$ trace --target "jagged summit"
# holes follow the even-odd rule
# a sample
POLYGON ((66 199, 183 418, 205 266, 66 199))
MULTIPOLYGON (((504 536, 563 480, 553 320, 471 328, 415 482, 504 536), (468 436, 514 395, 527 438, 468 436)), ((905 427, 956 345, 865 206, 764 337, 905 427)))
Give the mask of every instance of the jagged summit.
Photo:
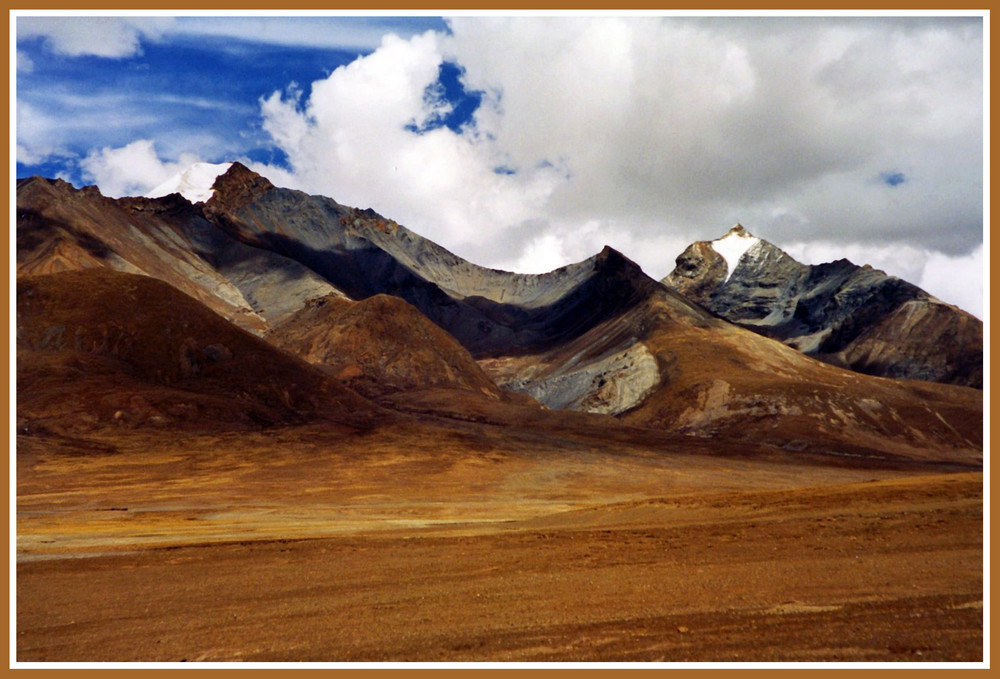
POLYGON ((251 169, 239 161, 235 161, 228 164, 227 169, 216 176, 212 185, 212 188, 219 191, 231 186, 241 184, 252 184, 267 188, 274 188, 274 186, 267 178, 251 169))
POLYGON ((211 211, 218 213, 238 209, 258 199, 265 194, 277 188, 267 178, 255 172, 239 162, 233 162, 227 170, 216 177, 212 186, 214 194, 207 206, 211 211))
POLYGON ((601 251, 590 258, 595 264, 606 265, 613 265, 622 268, 636 269, 641 271, 641 267, 636 263, 619 251, 609 245, 604 245, 601 251))
POLYGON ((761 241, 746 230, 741 224, 737 223, 722 237, 711 242, 712 247, 726 262, 728 269, 726 280, 730 278, 737 267, 745 252, 761 241))
POLYGON ((199 161, 162 183, 147 193, 146 197, 157 198, 177 193, 193 203, 206 202, 213 197, 213 186, 217 178, 231 169, 233 163, 212 164, 199 161))
POLYGON ((738 222, 732 226, 724 235, 712 242, 718 242, 732 237, 747 238, 756 238, 756 236, 749 231, 740 223, 738 222))

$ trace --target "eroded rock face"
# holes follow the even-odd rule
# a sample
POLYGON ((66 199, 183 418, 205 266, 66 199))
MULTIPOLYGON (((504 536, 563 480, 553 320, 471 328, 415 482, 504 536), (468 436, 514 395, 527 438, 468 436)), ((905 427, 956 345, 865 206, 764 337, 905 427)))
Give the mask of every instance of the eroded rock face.
POLYGON ((982 388, 982 322, 964 311, 939 301, 918 287, 869 266, 859 266, 844 259, 815 266, 802 265, 772 244, 759 239, 742 253, 732 271, 716 249, 721 241, 748 234, 739 224, 719 241, 693 243, 678 259, 676 269, 662 281, 723 318, 783 342, 807 354, 844 367, 874 375, 942 382, 982 388))
MULTIPOLYGON (((882 451, 888 440, 906 456, 944 445, 960 449, 981 445, 981 393, 955 387, 875 380, 821 363, 762 335, 769 334, 827 361, 877 373, 933 379, 951 370, 949 380, 981 379, 981 322, 952 316, 949 306, 930 307, 926 293, 874 270, 844 261, 808 268, 739 227, 726 236, 724 244, 698 243, 687 249, 669 280, 688 296, 650 279, 630 259, 609 248, 590 258, 541 275, 516 274, 475 266, 373 211, 342 206, 329 198, 281 189, 237 163, 215 179, 210 199, 193 204, 179 195, 110 200, 94 189, 79 190, 50 180, 29 180, 18 185, 18 271, 38 274, 47 268, 131 268, 188 292, 230 320, 324 369, 336 382, 388 402, 394 395, 467 390, 505 401, 497 383, 551 407, 610 414, 633 423, 698 436, 727 435, 794 446, 804 436, 815 450, 857 444, 882 451), (900 415, 897 430, 860 402, 873 398, 900 415), (942 419, 958 434, 938 433, 942 419), (935 345, 939 355, 928 361, 927 345, 935 345), (759 335, 722 320, 727 315, 759 335), (934 401, 932 412, 910 407, 934 401)), ((197 339, 185 329, 168 362, 183 380, 198 380, 239 366, 242 352, 229 340, 197 339)), ((52 323, 37 339, 40 347, 99 348, 85 355, 120 360, 136 346, 112 324, 84 336, 63 323, 52 323)))
POLYGON ((983 383, 982 348, 982 324, 969 314, 957 313, 954 307, 936 301, 914 299, 899 305, 836 354, 837 359, 861 372, 892 377, 960 384, 981 388, 983 383), (921 349, 928 346, 936 347, 936 351, 929 353, 921 349), (901 336, 908 341, 899 341, 901 336))
MULTIPOLYGON (((633 307, 661 286, 621 253, 607 247, 591 258, 536 276, 478 267, 370 209, 347 208, 330 198, 279 188, 237 162, 213 179, 211 190, 198 194, 208 199, 194 203, 176 193, 154 198, 105 199, 96 189, 77 190, 64 182, 36 178, 18 183, 18 271, 25 274, 77 268, 110 268, 146 274, 191 294, 230 320, 261 335, 282 327, 284 332, 266 335, 273 341, 282 336, 287 348, 321 364, 335 364, 367 393, 460 383, 491 394, 497 389, 488 378, 449 349, 440 356, 418 356, 421 342, 438 349, 448 343, 425 332, 417 342, 394 348, 396 340, 427 329, 422 321, 429 318, 454 347, 479 358, 529 355, 558 348, 633 307), (286 323, 321 297, 333 308, 333 298, 363 302, 346 313, 385 329, 385 337, 369 337, 371 347, 381 344, 382 355, 351 362, 364 343, 337 332, 313 334, 308 319, 293 334, 286 323), (410 327, 389 327, 375 310, 384 294, 405 300, 396 321, 411 320, 410 327)), ((545 384, 553 391, 548 401, 569 407, 616 413, 633 406, 656 378, 648 357, 601 349, 599 359, 607 365, 565 367, 576 386, 565 399, 565 376, 545 384)))
POLYGON ((803 289, 808 269, 766 241, 759 241, 747 250, 726 282, 717 287, 708 307, 732 321, 766 325, 777 325, 788 321, 795 313, 798 297, 803 289))
POLYGON ((664 282, 691 299, 704 305, 704 300, 710 299, 713 292, 725 282, 728 273, 726 262, 707 242, 697 242, 692 244, 677 258, 675 268, 664 282))
POLYGON ((982 443, 982 392, 960 386, 875 378, 818 361, 781 343, 728 322, 685 300, 679 293, 663 287, 626 312, 595 327, 576 339, 539 355, 496 358, 479 361, 499 385, 529 394, 550 407, 612 413, 627 423, 694 437, 770 445, 776 448, 825 455, 867 456, 871 454, 901 456, 947 455, 951 460, 978 456, 982 443))
POLYGON ((527 394, 549 408, 574 410, 612 415, 618 415, 639 405, 660 382, 660 374, 657 360, 644 344, 632 339, 624 349, 610 351, 594 360, 571 361, 558 365, 553 371, 540 374, 530 368, 501 385, 513 391, 527 394))

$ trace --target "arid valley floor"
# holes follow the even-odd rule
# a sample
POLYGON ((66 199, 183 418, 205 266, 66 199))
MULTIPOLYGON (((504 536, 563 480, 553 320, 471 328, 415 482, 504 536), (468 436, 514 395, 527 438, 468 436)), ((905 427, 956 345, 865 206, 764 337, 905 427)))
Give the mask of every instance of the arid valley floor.
POLYGON ((950 466, 739 450, 620 428, 596 446, 573 418, 561 431, 451 420, 420 422, 399 416, 397 424, 367 432, 324 426, 291 427, 272 432, 154 436, 134 431, 88 438, 90 451, 57 437, 19 437, 17 468, 17 661, 979 661, 983 652, 983 473, 950 466))

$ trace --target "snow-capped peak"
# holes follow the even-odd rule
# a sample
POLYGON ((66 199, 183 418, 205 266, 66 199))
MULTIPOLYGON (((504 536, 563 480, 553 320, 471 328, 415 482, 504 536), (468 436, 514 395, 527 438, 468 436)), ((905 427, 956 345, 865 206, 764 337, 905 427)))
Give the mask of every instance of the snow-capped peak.
POLYGON ((710 243, 713 249, 724 258, 728 267, 726 282, 735 270, 740 259, 747 250, 761 240, 749 234, 742 225, 736 224, 726 235, 710 243))
POLYGON ((217 177, 228 171, 232 163, 213 164, 198 162, 159 185, 145 195, 149 198, 156 198, 168 195, 172 193, 178 193, 191 202, 207 202, 212 196, 214 192, 212 187, 217 177))

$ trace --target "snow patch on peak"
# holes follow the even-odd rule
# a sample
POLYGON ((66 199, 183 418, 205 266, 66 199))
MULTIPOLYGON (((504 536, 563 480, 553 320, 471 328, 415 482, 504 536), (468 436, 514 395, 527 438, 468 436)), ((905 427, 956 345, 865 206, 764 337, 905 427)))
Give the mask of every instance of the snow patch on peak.
POLYGON ((724 237, 710 242, 713 249, 727 262, 728 272, 725 280, 727 281, 735 270, 741 257, 748 250, 760 240, 747 232, 741 225, 737 224, 724 237))
POLYGON ((228 171, 232 163, 213 164, 202 162, 198 162, 159 185, 145 195, 149 198, 158 198, 174 193, 178 193, 192 203, 209 201, 214 193, 212 187, 217 177, 228 171))

